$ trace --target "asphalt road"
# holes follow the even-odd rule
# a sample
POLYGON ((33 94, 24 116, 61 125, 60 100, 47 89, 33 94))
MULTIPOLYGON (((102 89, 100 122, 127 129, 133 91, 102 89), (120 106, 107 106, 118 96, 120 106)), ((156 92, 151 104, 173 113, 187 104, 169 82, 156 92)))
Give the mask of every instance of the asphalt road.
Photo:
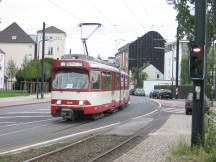
POLYGON ((35 104, 29 105, 17 106, 5 108, 0 108, 0 153, 11 152, 17 151, 47 144, 58 142, 62 140, 66 140, 70 138, 77 138, 85 135, 90 133, 94 133, 99 131, 110 130, 108 134, 131 135, 148 124, 149 123, 154 120, 154 115, 160 113, 160 109, 158 103, 150 100, 143 97, 139 97, 131 96, 131 104, 122 110, 113 114, 107 115, 103 118, 95 121, 91 120, 82 120, 75 122, 69 122, 65 121, 60 118, 55 118, 51 117, 50 112, 50 103, 35 104))

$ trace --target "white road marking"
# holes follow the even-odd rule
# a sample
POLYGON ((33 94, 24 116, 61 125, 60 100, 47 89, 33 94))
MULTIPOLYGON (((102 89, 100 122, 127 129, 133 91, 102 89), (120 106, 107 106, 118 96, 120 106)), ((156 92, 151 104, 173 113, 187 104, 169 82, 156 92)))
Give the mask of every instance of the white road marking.
POLYGON ((134 118, 131 119, 136 119, 144 117, 154 113, 158 111, 159 110, 155 110, 151 112, 140 116, 138 116, 134 118))
POLYGON ((23 125, 32 124, 43 122, 49 121, 53 121, 57 120, 55 119, 51 118, 53 119, 39 120, 40 121, 27 122, 23 123, 13 124, 5 126, 0 126, 0 128, 8 127, 15 126, 23 125))
POLYGON ((47 116, 7 116, 1 117, 0 115, 0 119, 14 118, 36 118, 47 117, 51 117, 51 115, 47 116))
POLYGON ((33 127, 25 129, 20 130, 7 133, 3 134, 0 134, 0 137, 12 134, 23 132, 34 129, 42 127, 49 125, 51 124, 43 124, 45 125, 36 126, 38 127, 33 127))
POLYGON ((112 124, 101 127, 89 130, 77 133, 64 136, 57 138, 51 140, 45 141, 38 143, 27 146, 22 147, 17 149, 9 150, 11 151, 1 152, 0 154, 4 154, 16 152, 28 149, 34 147, 43 145, 48 144, 50 143, 59 141, 65 139, 73 137, 84 134, 92 132, 103 129, 108 128, 119 124, 121 123, 115 123, 113 124, 112 124))
POLYGON ((0 122, 0 124, 6 124, 15 123, 19 123, 17 122, 0 122))
POLYGON ((44 112, 30 111, 28 112, 15 112, 1 113, 0 115, 4 115, 15 114, 50 114, 50 111, 44 112))

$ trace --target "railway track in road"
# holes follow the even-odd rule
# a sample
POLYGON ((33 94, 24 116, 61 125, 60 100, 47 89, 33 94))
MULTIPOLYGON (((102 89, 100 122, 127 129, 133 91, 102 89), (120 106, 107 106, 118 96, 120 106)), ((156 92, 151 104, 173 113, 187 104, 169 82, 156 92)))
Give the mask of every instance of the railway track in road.
MULTIPOLYGON (((163 124, 161 123, 164 123, 160 121, 165 119, 157 118, 148 124, 143 128, 139 130, 135 133, 133 135, 127 136, 107 135, 106 132, 108 132, 115 127, 109 127, 111 128, 100 133, 92 134, 89 136, 85 137, 85 138, 73 143, 57 149, 35 157, 34 157, 24 161, 26 162, 30 162, 37 161, 41 162, 46 161, 81 161, 79 162, 86 161, 93 162, 102 161, 105 159, 110 159, 110 157, 113 157, 113 154, 118 155, 114 152, 127 148, 128 149, 137 144, 142 140, 147 137, 148 133, 149 133, 155 130, 163 124)), ((115 125, 118 126, 122 124, 120 124, 115 125)), ((122 123, 123 125, 126 121, 122 123)), ((150 115, 152 114, 148 114, 146 115, 150 115)))

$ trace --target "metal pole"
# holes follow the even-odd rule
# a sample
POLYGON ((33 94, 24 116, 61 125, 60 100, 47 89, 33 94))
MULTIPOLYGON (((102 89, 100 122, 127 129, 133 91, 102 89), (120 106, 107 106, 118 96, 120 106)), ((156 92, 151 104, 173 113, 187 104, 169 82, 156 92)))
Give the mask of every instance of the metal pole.
POLYGON ((42 47, 42 64, 41 79, 41 98, 45 97, 44 96, 44 57, 45 43, 45 21, 43 24, 43 32, 42 47))
MULTIPOLYGON (((39 99, 39 76, 37 76, 36 90, 37 95, 37 99, 39 99)), ((38 65, 37 68, 38 66, 38 71, 39 69, 39 51, 40 47, 39 49, 40 45, 39 47, 40 42, 40 40, 37 46, 37 57, 36 57, 38 65)))
MULTIPOLYGON (((205 86, 204 87, 205 80, 194 80, 193 85, 194 83, 193 90, 193 95, 192 114, 192 131, 191 142, 191 146, 196 145, 204 145, 204 107, 203 105, 205 86)), ((195 42, 201 42, 205 43, 206 41, 206 0, 195 0, 195 30, 194 28, 195 34, 194 32, 195 38, 195 42)), ((203 54, 205 55, 206 58, 205 51, 205 49, 203 54)), ((204 72, 205 74, 205 69, 204 72)))
MULTIPOLYGON (((213 47, 212 60, 211 68, 212 70, 212 75, 211 73, 212 77, 211 82, 212 83, 211 88, 211 106, 213 106, 214 94, 214 37, 213 40, 213 47)), ((214 34, 214 30, 213 28, 213 32, 214 34)))
POLYGON ((178 95, 179 91, 178 81, 179 79, 179 46, 178 31, 178 27, 177 29, 177 35, 176 50, 176 92, 175 97, 177 100, 179 93, 178 95), (177 92, 178 90, 178 94, 177 92))
POLYGON ((173 74, 173 70, 174 64, 173 66, 174 62, 174 48, 172 46, 172 75, 171 80, 172 84, 171 88, 172 86, 172 99, 173 97, 173 79, 174 81, 173 74))

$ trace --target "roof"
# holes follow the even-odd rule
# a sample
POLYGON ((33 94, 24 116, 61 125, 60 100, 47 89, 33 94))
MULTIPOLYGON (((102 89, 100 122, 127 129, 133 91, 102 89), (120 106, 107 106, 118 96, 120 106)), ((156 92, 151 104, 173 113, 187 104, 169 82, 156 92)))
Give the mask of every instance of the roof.
POLYGON ((0 49, 0 53, 5 54, 5 52, 0 49))
MULTIPOLYGON (((67 34, 65 32, 53 26, 49 26, 51 27, 45 28, 45 33, 60 33, 67 34)), ((42 33, 43 31, 44 30, 41 30, 37 31, 37 33, 42 33)))
POLYGON ((14 22, 15 23, 13 23, 2 31, 0 33, 0 43, 34 43, 34 42, 30 37, 18 24, 14 22))

